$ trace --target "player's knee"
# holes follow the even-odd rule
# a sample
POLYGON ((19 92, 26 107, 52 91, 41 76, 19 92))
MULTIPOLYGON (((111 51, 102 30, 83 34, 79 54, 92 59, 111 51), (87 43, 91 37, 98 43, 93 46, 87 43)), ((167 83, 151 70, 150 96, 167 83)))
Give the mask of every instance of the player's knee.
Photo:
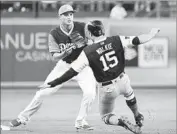
POLYGON ((109 121, 112 116, 115 116, 115 114, 110 113, 108 114, 102 115, 102 120, 103 120, 105 124, 110 124, 110 122, 109 121))

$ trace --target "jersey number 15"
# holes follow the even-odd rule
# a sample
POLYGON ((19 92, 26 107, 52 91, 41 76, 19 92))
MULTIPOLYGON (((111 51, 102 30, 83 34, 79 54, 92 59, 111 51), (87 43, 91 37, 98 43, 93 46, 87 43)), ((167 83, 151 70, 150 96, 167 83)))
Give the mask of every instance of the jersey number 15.
POLYGON ((111 51, 105 54, 100 57, 100 61, 102 62, 104 69, 103 67, 103 71, 105 71, 109 70, 109 69, 114 67, 118 64, 118 60, 116 56, 115 55, 115 51, 111 51), (112 63, 109 63, 110 62, 112 63))

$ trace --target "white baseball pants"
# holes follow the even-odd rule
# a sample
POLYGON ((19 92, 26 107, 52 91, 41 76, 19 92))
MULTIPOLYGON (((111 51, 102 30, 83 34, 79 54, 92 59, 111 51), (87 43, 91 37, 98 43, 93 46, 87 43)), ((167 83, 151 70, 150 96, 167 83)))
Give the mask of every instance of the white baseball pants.
POLYGON ((107 86, 102 86, 102 83, 98 83, 99 99, 99 110, 102 118, 105 115, 109 114, 113 112, 115 106, 115 102, 116 98, 120 95, 124 95, 124 96, 126 100, 130 100, 135 97, 134 96, 133 90, 130 84, 130 80, 128 75, 127 74, 123 74, 123 77, 117 77, 116 79, 112 80, 112 84, 106 85, 107 86))
MULTIPOLYGON (((96 81, 92 71, 90 67, 86 67, 85 69, 72 79, 74 79, 77 81, 83 92, 83 96, 78 116, 76 120, 77 121, 81 121, 86 119, 88 112, 90 109, 92 103, 96 95, 96 81)), ((31 116, 39 109, 45 96, 48 96, 58 91, 63 85, 64 84, 62 84, 55 87, 51 88, 42 89, 36 92, 35 96, 34 97, 30 103, 18 116, 19 119, 25 122, 29 120, 30 120, 31 116)), ((65 73, 70 67, 70 64, 67 63, 61 60, 60 60, 48 76, 45 81, 45 83, 47 83, 51 81, 65 73)))

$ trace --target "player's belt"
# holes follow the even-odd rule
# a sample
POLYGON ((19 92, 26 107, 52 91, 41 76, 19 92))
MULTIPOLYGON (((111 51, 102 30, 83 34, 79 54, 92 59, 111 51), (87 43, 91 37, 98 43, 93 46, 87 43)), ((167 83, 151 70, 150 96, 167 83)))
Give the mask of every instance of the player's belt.
MULTIPOLYGON (((106 86, 113 83, 117 78, 115 79, 110 81, 102 82, 102 86, 106 86)), ((124 76, 125 73, 123 72, 117 77, 120 79, 124 76)))

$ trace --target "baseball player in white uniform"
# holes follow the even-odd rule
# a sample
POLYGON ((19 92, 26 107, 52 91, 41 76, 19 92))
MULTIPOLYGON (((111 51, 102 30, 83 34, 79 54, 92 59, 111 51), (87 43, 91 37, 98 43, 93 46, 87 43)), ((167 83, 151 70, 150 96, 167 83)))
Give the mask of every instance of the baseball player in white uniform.
POLYGON ((64 74, 60 77, 44 85, 43 84, 43 88, 49 89, 61 84, 66 81, 67 81, 73 77, 77 76, 85 68, 89 66, 92 68, 94 75, 96 79, 99 93, 99 104, 100 112, 102 119, 106 124, 111 125, 116 125, 121 126, 131 131, 136 134, 141 134, 141 127, 143 126, 144 116, 139 112, 135 95, 131 86, 130 81, 128 75, 124 71, 125 63, 124 48, 130 46, 135 45, 139 45, 149 41, 159 32, 159 28, 153 28, 150 33, 137 36, 131 36, 127 37, 123 36, 118 36, 105 37, 104 29, 103 25, 101 21, 96 20, 91 22, 86 25, 86 34, 88 38, 93 40, 93 44, 89 46, 85 47, 77 59, 71 64, 71 68, 64 74), (136 123, 134 126, 127 118, 123 117, 117 117, 113 112, 115 105, 115 99, 120 95, 124 95, 127 105, 131 110, 133 112, 136 123))
MULTIPOLYGON (((70 64, 76 59, 82 50, 86 45, 84 27, 85 29, 85 23, 77 22, 73 21, 73 16, 74 12, 73 8, 69 5, 65 5, 61 6, 58 12, 60 23, 55 29, 52 29, 49 35, 49 51, 55 59, 59 60, 58 61, 56 65, 46 79, 44 83, 49 83, 47 82, 51 81, 60 76, 70 68, 70 64)), ((96 94, 96 83, 95 78, 92 71, 90 67, 86 67, 86 68, 82 70, 80 74, 74 78, 77 81, 83 92, 83 99, 82 99, 79 113, 75 122, 75 127, 78 129, 84 128, 85 129, 93 129, 93 127, 92 127, 87 123, 86 118, 96 94)), ((19 114, 17 118, 11 121, 10 124, 12 127, 16 127, 22 124, 26 124, 27 121, 29 121, 32 115, 37 112, 37 111, 40 107, 43 101, 44 97, 52 94, 58 91, 62 86, 62 84, 55 87, 48 89, 44 89, 37 91, 34 97, 28 106, 19 114)))

